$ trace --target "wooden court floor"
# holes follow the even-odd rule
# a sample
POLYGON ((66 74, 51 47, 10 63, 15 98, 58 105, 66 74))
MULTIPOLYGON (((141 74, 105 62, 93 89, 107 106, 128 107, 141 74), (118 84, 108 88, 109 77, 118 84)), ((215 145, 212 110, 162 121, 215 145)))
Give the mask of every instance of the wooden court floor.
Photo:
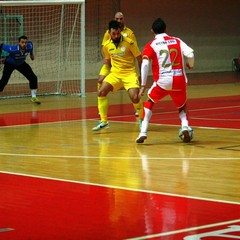
MULTIPOLYGON (((168 98, 155 106, 148 137, 144 144, 136 144, 135 139, 138 134, 138 124, 126 92, 122 91, 109 96, 111 106, 109 112, 110 128, 95 133, 91 130, 98 122, 97 98, 95 92, 88 92, 85 98, 73 96, 41 96, 42 105, 33 105, 28 98, 0 99, 0 189, 1 193, 0 208, 0 239, 167 239, 201 239, 201 238, 186 238, 193 233, 189 230, 187 235, 175 235, 170 233, 184 227, 195 227, 194 234, 198 233, 198 219, 208 218, 200 226, 218 223, 235 223, 239 226, 237 239, 240 239, 240 113, 240 82, 189 85, 188 89, 190 117, 190 124, 194 130, 194 137, 191 143, 185 145, 178 137, 179 122, 177 113, 172 103, 168 98), (33 202, 48 201, 50 196, 53 205, 62 201, 70 201, 81 196, 90 200, 82 203, 83 210, 76 208, 76 203, 64 210, 65 223, 57 221, 59 212, 64 204, 49 217, 46 213, 41 215, 41 228, 58 225, 67 227, 60 236, 40 229, 34 216, 40 209, 25 200, 29 198, 29 193, 33 202), (188 211, 181 208, 182 201, 176 200, 181 196, 187 201, 200 200, 209 201, 209 207, 199 203, 194 222, 187 224, 186 219, 178 218, 174 210, 180 211, 181 215, 191 218, 188 211), (136 198, 135 193, 157 194, 163 198, 172 196, 176 198, 173 206, 168 199, 163 205, 156 201, 147 204, 142 202, 143 196, 136 198), (79 221, 75 215, 73 222, 68 222, 68 212, 73 214, 74 209, 92 214, 96 219, 83 221, 83 225, 74 225, 79 221), (146 231, 146 222, 135 212, 150 210, 152 214, 152 230, 146 231), (25 229, 20 223, 25 214, 15 209, 24 209, 29 203, 27 223, 35 223, 32 232, 25 229), (168 228, 159 228, 159 216, 152 213, 168 209, 168 228), (116 210, 106 213, 97 208, 97 198, 103 206, 116 210), (91 187, 102 187, 108 202, 101 202, 102 191, 91 187), (65 186, 53 185, 45 180, 58 181, 65 186), (229 204, 227 206, 212 206, 215 212, 210 208, 213 203, 229 204), (110 231, 106 225, 111 225, 113 221, 116 225, 110 231), (76 190, 72 184, 80 184, 81 189, 76 190), (96 222, 106 224, 99 228, 96 222), (104 222, 103 215, 109 220, 104 222), (221 207, 227 211, 219 211, 221 207), (126 225, 131 226, 130 231, 126 225), (114 197, 114 201, 108 200, 114 197)), ((49 214, 50 210, 44 208, 40 210, 49 214)), ((53 228, 52 232, 62 231, 57 228, 53 228)))

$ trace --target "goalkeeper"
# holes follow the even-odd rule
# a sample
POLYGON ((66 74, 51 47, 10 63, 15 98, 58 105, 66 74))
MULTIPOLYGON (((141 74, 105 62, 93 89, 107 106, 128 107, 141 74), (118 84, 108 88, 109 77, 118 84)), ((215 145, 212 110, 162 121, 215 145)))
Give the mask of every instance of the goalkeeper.
POLYGON ((6 52, 8 54, 5 60, 4 61, 4 65, 2 77, 0 81, 0 92, 2 92, 3 91, 5 86, 7 85, 13 71, 17 70, 26 77, 29 82, 29 86, 31 90, 31 96, 32 96, 31 100, 33 103, 40 104, 40 100, 36 97, 38 85, 38 78, 37 78, 29 64, 25 62, 27 55, 30 54, 31 61, 32 60, 34 60, 33 47, 33 46, 32 42, 28 41, 28 37, 23 35, 19 37, 19 43, 16 45, 9 45, 2 43, 0 46, 0 55, 2 55, 2 50, 6 52))

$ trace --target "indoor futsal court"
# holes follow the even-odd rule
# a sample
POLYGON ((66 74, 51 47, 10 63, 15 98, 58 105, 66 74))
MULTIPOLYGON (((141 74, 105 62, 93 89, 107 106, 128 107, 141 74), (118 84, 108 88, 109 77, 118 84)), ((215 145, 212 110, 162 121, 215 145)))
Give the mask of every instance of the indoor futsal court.
MULTIPOLYGON (((144 239, 165 240, 225 240, 240 239, 240 57, 239 46, 240 38, 239 17, 240 1, 228 0, 212 0, 203 5, 203 1, 117 0, 16 0, 6 1, 0 0, 0 44, 18 47, 18 40, 23 35, 27 36, 36 57, 33 62, 31 51, 27 55, 17 48, 16 60, 26 59, 38 78, 37 95, 42 104, 31 103, 30 87, 25 77, 15 71, 0 95, 0 240, 140 240, 144 239), (188 92, 189 125, 195 130, 191 143, 183 143, 179 136, 180 122, 178 112, 170 98, 166 98, 154 106, 147 139, 142 145, 135 142, 139 132, 138 120, 127 93, 123 89, 109 96, 109 118, 110 128, 95 132, 91 130, 99 123, 97 104, 97 80, 102 64, 102 39, 110 21, 119 10, 126 18, 126 26, 133 30, 141 52, 145 45, 153 36, 150 30, 154 19, 160 17, 166 20, 168 34, 180 38, 193 48, 197 63, 191 71, 186 69, 189 84, 188 92)), ((3 63, 9 55, 9 51, 0 53, 0 79, 6 72, 3 63)), ((164 61, 164 66, 180 64, 174 60, 181 51, 162 51, 167 56, 172 53, 171 65, 164 61)), ((148 89, 153 82, 149 72, 148 89)), ((147 99, 147 89, 142 100, 147 99)))
MULTIPOLYGON (((138 126, 132 106, 125 91, 109 95, 111 106, 109 112, 110 128, 97 132, 91 130, 98 121, 96 92, 87 92, 85 98, 74 96, 40 96, 42 102, 39 106, 31 103, 28 98, 4 98, 0 100, 0 122, 1 128, 0 149, 0 214, 0 239, 9 240, 44 239, 42 240, 115 239, 182 239, 187 240, 240 239, 240 193, 239 189, 240 145, 240 95, 239 74, 230 72, 225 76, 231 79, 231 83, 223 83, 203 85, 195 84, 189 86, 189 96, 190 124, 194 131, 194 137, 191 143, 185 144, 178 137, 179 122, 177 113, 171 100, 166 99, 155 106, 147 140, 142 144, 136 144, 135 139, 138 134, 138 126)), ((197 79, 206 78, 206 74, 197 74, 197 79)))

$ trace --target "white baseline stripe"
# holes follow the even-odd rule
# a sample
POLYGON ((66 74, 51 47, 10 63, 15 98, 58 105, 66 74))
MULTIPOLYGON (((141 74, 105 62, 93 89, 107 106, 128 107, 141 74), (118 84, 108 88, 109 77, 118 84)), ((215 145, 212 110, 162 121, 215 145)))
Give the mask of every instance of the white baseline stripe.
POLYGON ((0 233, 14 230, 13 228, 0 228, 0 233))
POLYGON ((111 188, 129 191, 139 192, 144 193, 161 195, 184 198, 197 200, 214 202, 223 203, 229 204, 240 205, 240 202, 227 201, 223 200, 218 200, 206 198, 197 197, 184 195, 174 194, 170 193, 160 192, 148 190, 132 188, 121 187, 112 185, 102 184, 88 182, 84 182, 80 181, 72 180, 57 178, 48 177, 35 175, 19 173, 3 171, 0 171, 0 173, 5 174, 20 176, 36 178, 42 179, 49 180, 64 182, 79 184, 83 185, 98 186, 98 187, 111 188))
POLYGON ((230 121, 240 121, 240 119, 233 119, 225 118, 227 119, 221 118, 212 118, 198 117, 191 117, 191 119, 197 119, 204 120, 219 121, 227 121, 225 120, 230 121))
POLYGON ((160 237, 164 236, 173 235, 181 233, 193 231, 207 228, 211 228, 219 226, 231 224, 240 222, 240 219, 235 219, 237 220, 232 220, 218 223, 205 225, 201 226, 194 227, 190 228, 177 230, 175 231, 171 231, 163 233, 149 235, 135 238, 131 238, 127 240, 136 240, 147 239, 155 237, 160 237))

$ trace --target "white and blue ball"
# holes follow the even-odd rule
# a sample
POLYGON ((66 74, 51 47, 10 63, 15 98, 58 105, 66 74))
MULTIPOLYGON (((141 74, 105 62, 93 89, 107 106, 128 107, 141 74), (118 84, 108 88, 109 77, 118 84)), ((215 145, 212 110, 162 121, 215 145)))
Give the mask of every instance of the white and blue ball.
MULTIPOLYGON (((192 128, 190 127, 188 127, 188 130, 191 141, 192 140, 194 136, 194 132, 192 128)), ((184 136, 182 132, 182 128, 180 128, 179 131, 178 135, 181 140, 185 139, 184 138, 184 136)))

